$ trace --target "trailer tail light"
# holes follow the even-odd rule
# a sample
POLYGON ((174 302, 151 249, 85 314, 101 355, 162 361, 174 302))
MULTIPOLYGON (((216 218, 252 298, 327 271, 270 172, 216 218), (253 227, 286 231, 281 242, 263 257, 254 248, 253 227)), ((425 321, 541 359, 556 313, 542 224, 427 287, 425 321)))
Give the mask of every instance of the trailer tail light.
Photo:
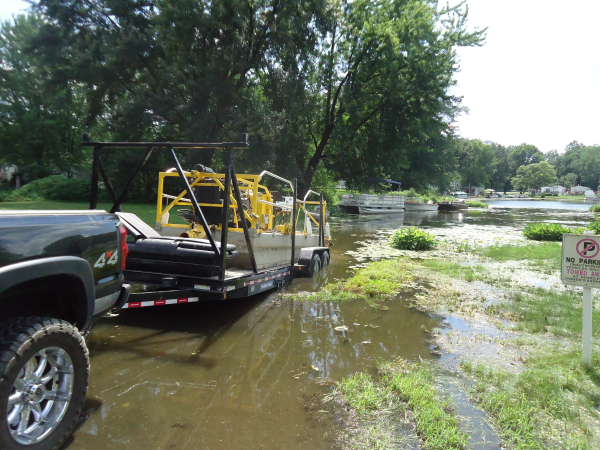
POLYGON ((125 228, 122 224, 119 224, 119 227, 121 239, 121 270, 125 270, 126 266, 126 259, 128 254, 127 239, 127 232, 125 228))

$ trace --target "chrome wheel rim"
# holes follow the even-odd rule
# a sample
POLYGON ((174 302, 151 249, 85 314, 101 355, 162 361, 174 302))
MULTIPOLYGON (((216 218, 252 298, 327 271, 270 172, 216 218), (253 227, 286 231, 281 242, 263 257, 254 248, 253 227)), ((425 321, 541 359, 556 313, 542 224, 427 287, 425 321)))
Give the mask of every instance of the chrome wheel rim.
POLYGON ((13 385, 8 399, 7 412, 7 420, 10 433, 17 443, 24 445, 30 445, 40 442, 49 435, 60 423, 66 412, 70 402, 73 390, 73 366, 71 358, 66 351, 58 347, 47 347, 39 351, 23 365, 13 385))

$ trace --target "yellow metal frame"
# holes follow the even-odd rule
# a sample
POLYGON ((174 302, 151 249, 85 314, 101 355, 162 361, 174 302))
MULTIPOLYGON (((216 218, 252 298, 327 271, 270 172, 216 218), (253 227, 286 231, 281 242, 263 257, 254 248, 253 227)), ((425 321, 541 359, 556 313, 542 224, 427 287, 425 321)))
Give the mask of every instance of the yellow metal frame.
MULTIPOLYGON (((241 195, 245 195, 250 201, 250 211, 244 211, 244 215, 251 227, 259 232, 266 231, 277 231, 287 235, 291 233, 292 225, 291 211, 284 211, 274 214, 274 200, 268 188, 260 183, 261 177, 257 175, 242 174, 237 176, 238 184, 241 195), (275 224, 275 218, 281 216, 283 220, 279 225, 275 224), (262 204, 261 200, 267 202, 262 204)), ((186 191, 181 192, 173 200, 167 199, 166 207, 163 207, 164 198, 164 187, 165 177, 179 177, 178 172, 159 172, 156 222, 167 228, 173 228, 192 229, 189 225, 170 224, 167 220, 163 222, 163 218, 174 206, 181 206, 192 207, 192 202, 185 199, 186 191)), ((223 180, 226 174, 220 174, 192 171, 184 172, 185 176, 193 179, 189 187, 202 186, 217 186, 220 190, 224 190, 223 180)), ((235 226, 229 227, 229 231, 238 232, 243 232, 237 212, 238 206, 232 191, 230 191, 230 206, 233 210, 232 218, 235 226)), ((313 217, 313 213, 306 210, 306 205, 319 205, 320 201, 297 201, 298 211, 296 218, 297 225, 302 210, 309 214, 309 218, 318 226, 318 221, 313 217)), ((199 207, 223 207, 223 204, 200 203, 199 207)), ((212 226, 213 230, 218 230, 222 229, 222 224, 212 226)), ((323 206, 323 217, 326 218, 326 202, 323 206)))

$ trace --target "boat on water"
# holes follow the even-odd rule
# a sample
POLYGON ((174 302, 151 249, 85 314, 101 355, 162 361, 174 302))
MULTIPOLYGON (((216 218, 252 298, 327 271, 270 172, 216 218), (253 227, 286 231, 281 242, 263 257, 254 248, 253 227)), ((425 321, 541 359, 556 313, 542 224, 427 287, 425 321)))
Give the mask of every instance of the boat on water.
MULTIPOLYGON (((367 215, 378 214, 392 214, 405 213, 404 196, 399 194, 390 193, 388 194, 343 194, 340 203, 337 205, 338 211, 350 214, 362 214, 367 215)), ((400 189, 401 183, 396 181, 376 178, 369 178, 362 180, 363 183, 374 184, 382 183, 387 186, 393 191, 400 189)))
POLYGON ((422 198, 418 197, 407 197, 404 202, 404 207, 407 212, 416 211, 437 211, 439 205, 430 200, 426 203, 422 201, 422 198))
POLYGON ((468 208, 463 199, 458 199, 451 202, 447 201, 438 203, 438 211, 445 212, 451 212, 456 211, 467 210, 468 208))
MULTIPOLYGON (((293 235, 295 239, 294 261, 299 257, 302 248, 331 246, 330 228, 327 222, 327 205, 315 191, 308 191, 304 198, 296 198, 296 217, 293 217, 294 197, 284 197, 274 191, 270 191, 264 184, 263 178, 269 176, 289 184, 293 193, 295 188, 292 182, 264 170, 260 175, 236 174, 235 178, 240 192, 240 198, 236 199, 232 187, 228 189, 230 216, 228 225, 227 243, 235 245, 239 254, 236 258, 227 259, 227 267, 247 270, 252 269, 251 258, 246 241, 243 220, 248 230, 257 269, 264 269, 290 263, 293 235), (318 201, 308 199, 310 195, 320 197, 318 201), (307 211, 318 205, 319 211, 307 211), (318 223, 323 217, 323 227, 318 223)), ((163 236, 205 239, 206 235, 200 219, 185 191, 169 194, 165 193, 165 186, 175 184, 167 180, 180 175, 175 171, 159 172, 157 208, 155 229, 163 236)), ((214 238, 219 242, 223 226, 223 207, 225 196, 225 174, 218 174, 203 166, 196 166, 194 170, 184 172, 214 238)))
POLYGON ((502 194, 495 191, 496 190, 490 189, 485 189, 484 192, 484 197, 487 198, 498 198, 502 197, 502 194))
POLYGON ((354 195, 350 194, 343 194, 340 202, 337 206, 339 211, 351 214, 391 214, 404 213, 404 206, 405 204, 403 195, 385 195, 363 194, 354 195))

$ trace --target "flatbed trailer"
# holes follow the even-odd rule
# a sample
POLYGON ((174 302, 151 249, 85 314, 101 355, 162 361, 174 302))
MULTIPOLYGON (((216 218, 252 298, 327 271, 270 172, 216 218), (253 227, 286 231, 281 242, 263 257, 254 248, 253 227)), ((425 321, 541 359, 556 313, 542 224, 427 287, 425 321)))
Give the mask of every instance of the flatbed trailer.
MULTIPOLYGON (((123 309, 186 303, 208 300, 222 300, 247 297, 276 288, 289 286, 295 276, 310 276, 329 265, 330 258, 329 247, 325 246, 323 207, 323 199, 321 194, 319 226, 319 246, 304 248, 296 255, 297 180, 293 180, 293 196, 290 264, 257 270, 249 231, 245 220, 241 220, 246 243, 253 270, 227 268, 227 255, 230 251, 227 242, 227 233, 230 215, 229 195, 224 195, 221 240, 218 244, 214 238, 176 154, 175 149, 220 149, 225 151, 225 174, 224 187, 225 193, 231 191, 238 205, 242 204, 232 159, 232 150, 248 147, 247 134, 241 142, 232 143, 114 142, 91 142, 86 134, 82 146, 94 147, 90 209, 95 209, 98 201, 99 179, 101 175, 113 203, 110 212, 118 214, 124 223, 131 238, 142 240, 156 238, 156 232, 134 215, 121 212, 121 205, 150 156, 156 150, 167 150, 171 155, 182 184, 196 211, 207 237, 206 243, 210 244, 218 265, 218 274, 209 276, 201 276, 153 270, 136 270, 126 269, 123 274, 128 284, 150 286, 156 290, 137 292, 133 289, 123 309), (102 162, 100 152, 106 148, 144 148, 145 152, 120 194, 116 195, 102 162)), ((177 261, 170 260, 169 264, 176 265, 177 261)), ((187 241, 205 241, 183 238, 187 241)))
MULTIPOLYGON (((293 271, 289 266, 262 271, 257 274, 242 270, 227 270, 226 280, 220 280, 216 277, 207 278, 193 277, 178 277, 177 284, 183 289, 163 290, 144 292, 132 293, 128 302, 123 308, 131 308, 196 302, 206 300, 222 300, 247 297, 276 288, 282 288, 290 285, 294 277, 293 271)), ((126 278, 129 283, 151 285, 158 280, 156 274, 150 274, 143 272, 126 272, 126 278)), ((172 275, 165 275, 166 278, 172 275)))

